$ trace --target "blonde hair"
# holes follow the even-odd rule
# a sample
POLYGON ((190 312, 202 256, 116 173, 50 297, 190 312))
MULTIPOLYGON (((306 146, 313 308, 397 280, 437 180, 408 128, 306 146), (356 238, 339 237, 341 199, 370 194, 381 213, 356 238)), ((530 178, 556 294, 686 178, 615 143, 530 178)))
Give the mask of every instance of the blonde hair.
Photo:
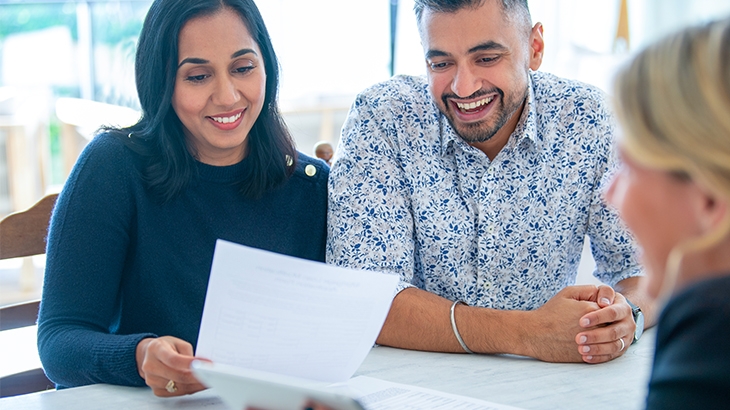
MULTIPOLYGON (((618 74, 615 84, 615 109, 623 128, 622 147, 634 161, 649 167, 688 176, 704 188, 718 196, 730 199, 730 17, 700 26, 689 28, 669 36, 642 51, 618 74)), ((710 248, 730 235, 730 212, 712 232, 676 246, 669 255, 666 274, 660 295, 666 297, 673 291, 683 256, 689 252, 710 248)))

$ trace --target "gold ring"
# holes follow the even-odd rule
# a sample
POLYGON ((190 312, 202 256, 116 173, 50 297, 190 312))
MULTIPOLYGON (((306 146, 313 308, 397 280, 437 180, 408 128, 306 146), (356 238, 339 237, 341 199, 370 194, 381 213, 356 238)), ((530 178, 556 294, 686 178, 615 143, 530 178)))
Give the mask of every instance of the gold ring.
POLYGON ((176 385, 174 381, 173 380, 169 380, 165 387, 166 391, 170 393, 174 393, 178 390, 176 385))
POLYGON ((623 351, 625 347, 625 343, 623 339, 621 337, 619 340, 621 343, 621 349, 618 351, 623 351))

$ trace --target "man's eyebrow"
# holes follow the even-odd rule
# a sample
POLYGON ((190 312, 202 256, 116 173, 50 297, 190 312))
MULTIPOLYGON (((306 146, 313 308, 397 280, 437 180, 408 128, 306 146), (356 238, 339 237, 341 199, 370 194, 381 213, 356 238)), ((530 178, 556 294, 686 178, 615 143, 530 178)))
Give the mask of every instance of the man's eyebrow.
MULTIPOLYGON (((507 47, 499 43, 492 41, 487 41, 471 48, 467 52, 471 54, 482 51, 507 51, 507 47)), ((446 52, 440 50, 430 49, 426 54, 426 58, 429 59, 435 57, 447 57, 451 55, 446 52)))
POLYGON ((474 53, 482 51, 505 51, 508 49, 504 45, 497 43, 493 41, 487 41, 469 49, 468 53, 474 53))
POLYGON ((428 50, 425 56, 427 60, 428 59, 435 57, 448 57, 450 54, 443 51, 430 49, 432 50, 428 50))
MULTIPOLYGON (((191 58, 186 58, 182 60, 178 66, 178 68, 187 63, 194 64, 206 64, 210 61, 201 58, 189 57, 191 58)), ((237 51, 232 54, 230 58, 236 58, 246 54, 251 53, 255 55, 259 55, 252 49, 245 48, 237 51)))

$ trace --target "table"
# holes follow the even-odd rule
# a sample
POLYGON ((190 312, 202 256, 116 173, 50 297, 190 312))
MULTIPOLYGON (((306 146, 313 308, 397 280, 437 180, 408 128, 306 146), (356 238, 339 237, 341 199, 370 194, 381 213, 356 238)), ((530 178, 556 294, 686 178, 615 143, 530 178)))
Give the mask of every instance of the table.
MULTIPOLYGON (((492 402, 530 409, 620 409, 625 410, 642 409, 653 355, 655 330, 650 328, 638 343, 629 347, 625 356, 601 365, 547 363, 528 358, 509 355, 475 355, 420 352, 384 347, 374 347, 355 374, 473 397, 492 402)), ((141 409, 145 410, 186 409, 228 410, 226 406, 209 390, 189 396, 167 399, 155 397, 149 389, 99 384, 75 388, 0 399, 0 409, 33 410, 141 409)))
POLYGON ((524 357, 430 353, 378 347, 371 352, 356 373, 395 382, 414 385, 532 410, 545 409, 595 409, 643 409, 653 356, 655 331, 653 327, 620 358, 600 365, 547 363, 524 357))

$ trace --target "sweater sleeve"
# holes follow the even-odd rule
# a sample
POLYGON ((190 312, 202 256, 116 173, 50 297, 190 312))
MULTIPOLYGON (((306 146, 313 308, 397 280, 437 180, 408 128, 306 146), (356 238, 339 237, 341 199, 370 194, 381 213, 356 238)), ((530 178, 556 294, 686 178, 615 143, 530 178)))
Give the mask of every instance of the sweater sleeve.
POLYGON ((130 233, 134 228, 134 192, 138 178, 129 150, 120 141, 109 135, 102 134, 93 140, 80 156, 59 197, 52 216, 48 237, 46 266, 38 327, 38 347, 41 360, 48 377, 60 387, 70 387, 96 383, 142 386, 145 381, 138 375, 135 356, 136 345, 141 340, 154 334, 115 334, 119 319, 120 305, 120 290, 124 277, 126 256, 134 250, 130 248, 130 233))

